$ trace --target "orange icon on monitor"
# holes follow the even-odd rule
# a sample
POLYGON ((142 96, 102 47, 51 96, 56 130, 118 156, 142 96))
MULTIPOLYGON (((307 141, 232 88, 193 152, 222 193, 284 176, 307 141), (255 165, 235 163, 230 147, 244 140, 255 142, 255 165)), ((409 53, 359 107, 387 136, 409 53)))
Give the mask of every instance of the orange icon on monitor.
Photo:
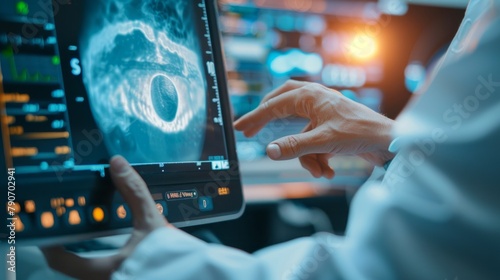
POLYGON ((103 209, 104 208, 99 207, 95 207, 92 212, 92 216, 95 222, 101 222, 103 221, 105 217, 105 213, 103 209))
POLYGON ((65 200, 65 203, 66 207, 73 207, 75 203, 74 204, 74 199, 70 198, 69 198, 65 200))
POLYGON ((77 225, 81 223, 81 219, 80 214, 77 210, 72 210, 69 212, 68 219, 68 223, 71 225, 77 225))
POLYGON ((34 213, 36 210, 36 206, 34 201, 32 200, 28 200, 26 201, 25 202, 25 212, 28 213, 34 213))
POLYGON ((66 211, 65 207, 59 206, 61 207, 57 207, 56 210, 57 217, 58 216, 60 217, 66 213, 66 211))
POLYGON ((117 216, 121 219, 125 219, 127 216, 127 211, 124 206, 125 205, 121 205, 117 208, 116 212, 117 216))
POLYGON ((164 210, 163 206, 159 203, 156 203, 156 206, 157 210, 161 213, 159 214, 163 214, 164 210))
POLYGON ((227 187, 219 187, 218 190, 218 194, 222 196, 223 195, 229 195, 230 193, 230 189, 227 187))
POLYGON ((86 202, 86 200, 84 196, 79 196, 78 199, 78 205, 81 206, 85 206, 86 202))
POLYGON ((24 229, 25 228, 23 223, 22 222, 22 221, 19 216, 15 216, 14 218, 18 218, 17 219, 15 223, 15 231, 18 232, 22 232, 24 229))
POLYGON ((47 229, 52 228, 54 225, 54 215, 51 213, 53 212, 43 212, 40 217, 40 221, 42 226, 43 227, 47 229))

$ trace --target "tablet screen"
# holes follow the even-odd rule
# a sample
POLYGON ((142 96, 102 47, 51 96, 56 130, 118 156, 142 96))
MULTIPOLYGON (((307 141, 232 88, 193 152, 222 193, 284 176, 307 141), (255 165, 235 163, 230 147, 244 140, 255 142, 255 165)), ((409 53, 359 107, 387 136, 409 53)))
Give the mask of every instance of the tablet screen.
POLYGON ((116 1, 61 1, 35 5, 24 11, 16 7, 0 14, 2 23, 0 65, 2 81, 2 139, 4 150, 5 171, 14 170, 8 177, 18 182, 10 208, 22 224, 16 229, 20 236, 68 235, 92 232, 102 232, 130 226, 128 208, 110 186, 108 164, 110 157, 117 154, 123 155, 148 183, 159 210, 170 220, 180 226, 215 221, 232 217, 241 212, 243 202, 237 167, 214 4, 203 0, 191 1, 116 1), (96 218, 95 211, 102 213, 103 218, 96 218), (36 231, 25 231, 29 227, 36 231))

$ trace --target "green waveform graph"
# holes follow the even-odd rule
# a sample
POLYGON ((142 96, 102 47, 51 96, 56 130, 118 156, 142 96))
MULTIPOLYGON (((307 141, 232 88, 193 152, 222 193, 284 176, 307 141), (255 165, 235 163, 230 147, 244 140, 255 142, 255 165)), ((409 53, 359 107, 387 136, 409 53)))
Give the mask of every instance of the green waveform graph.
POLYGON ((24 54, 16 55, 12 47, 8 47, 0 53, 0 66, 2 71, 3 79, 6 82, 37 83, 53 83, 58 81, 60 76, 60 68, 59 70, 60 60, 58 56, 22 55, 24 54))

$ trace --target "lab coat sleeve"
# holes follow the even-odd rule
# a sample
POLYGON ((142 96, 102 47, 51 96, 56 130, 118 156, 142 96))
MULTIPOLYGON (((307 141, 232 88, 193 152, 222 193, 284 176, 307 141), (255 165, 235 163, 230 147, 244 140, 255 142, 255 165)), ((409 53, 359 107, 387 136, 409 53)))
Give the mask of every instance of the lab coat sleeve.
POLYGON ((303 277, 322 275, 313 279, 335 279, 331 264, 332 255, 330 251, 335 244, 340 242, 342 238, 327 234, 309 238, 303 238, 272 247, 252 255, 239 250, 216 244, 208 244, 177 229, 169 228, 163 228, 155 231, 139 244, 132 255, 122 265, 120 269, 113 274, 112 279, 212 279, 216 280, 233 279, 257 279, 261 280, 272 279, 304 279, 303 277))
POLYGON ((500 1, 471 1, 470 6, 476 9, 470 10, 443 64, 425 90, 422 96, 416 98, 399 118, 395 133, 402 148, 387 171, 382 183, 366 185, 357 194, 351 206, 351 213, 344 243, 335 253, 343 262, 342 271, 347 279, 498 279, 500 259, 500 142, 500 1))
POLYGON ((177 229, 164 227, 155 231, 139 244, 132 256, 125 261, 120 270, 114 273, 113 279, 232 279, 237 275, 241 275, 245 279, 265 279, 262 263, 256 258, 244 252, 219 245, 208 244, 189 235, 177 229))
POLYGON ((140 243, 134 252, 113 275, 113 279, 352 279, 498 279, 500 259, 500 73, 500 23, 498 19, 499 1, 471 1, 470 5, 493 4, 476 20, 461 27, 472 29, 460 38, 456 50, 449 55, 422 96, 412 103, 399 120, 395 135, 401 138, 402 148, 389 168, 382 182, 371 182, 360 189, 353 200, 346 236, 340 237, 325 233, 273 246, 252 254, 219 245, 207 244, 177 229, 167 228, 156 230, 140 243))

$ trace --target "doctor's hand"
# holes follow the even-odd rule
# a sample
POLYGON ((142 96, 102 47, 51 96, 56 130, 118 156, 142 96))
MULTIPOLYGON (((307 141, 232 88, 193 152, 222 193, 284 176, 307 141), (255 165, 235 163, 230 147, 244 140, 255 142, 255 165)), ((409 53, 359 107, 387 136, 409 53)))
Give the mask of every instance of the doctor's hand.
POLYGON ((113 271, 117 270, 121 264, 127 257, 131 255, 137 245, 150 233, 156 229, 167 226, 171 226, 164 217, 158 211, 147 187, 145 183, 142 179, 123 157, 119 156, 114 156, 110 162, 110 170, 112 179, 116 188, 130 207, 133 220, 133 231, 129 240, 117 254, 112 256, 99 258, 84 258, 67 251, 62 247, 41 248, 50 267, 72 277, 80 279, 109 279, 113 271))
POLYGON ((290 80, 266 96, 256 109, 237 120, 234 125, 235 129, 243 131, 246 137, 253 137, 271 120, 295 116, 307 118, 309 123, 300 134, 283 137, 272 142, 267 147, 267 155, 274 160, 285 160, 299 157, 302 166, 314 176, 332 178, 335 172, 329 165, 328 161, 334 154, 345 155, 358 155, 372 163, 380 166, 395 156, 387 151, 391 138, 390 134, 394 121, 364 106, 345 97, 340 93, 318 84, 290 80))

